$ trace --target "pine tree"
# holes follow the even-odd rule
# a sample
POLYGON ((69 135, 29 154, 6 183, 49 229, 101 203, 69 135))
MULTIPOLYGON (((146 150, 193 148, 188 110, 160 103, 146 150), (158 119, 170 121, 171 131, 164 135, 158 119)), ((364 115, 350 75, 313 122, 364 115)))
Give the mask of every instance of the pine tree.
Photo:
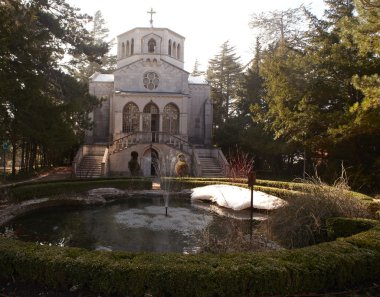
MULTIPOLYGON (((85 55, 78 56, 77 60, 73 61, 75 65, 73 73, 79 79, 84 82, 88 82, 89 77, 96 72, 105 73, 111 73, 115 70, 116 64, 116 55, 108 53, 101 57, 98 61, 89 61, 85 55)), ((109 29, 105 26, 106 23, 102 15, 101 11, 97 11, 94 16, 92 20, 92 26, 91 35, 94 41, 94 44, 101 46, 105 44, 110 48, 114 45, 114 40, 108 40, 109 33, 109 29)))
POLYGON ((200 64, 198 60, 199 59, 196 59, 194 65, 191 75, 194 76, 201 76, 205 74, 205 72, 200 70, 199 71, 200 64))
POLYGON ((212 97, 214 104, 214 123, 217 127, 224 123, 235 110, 235 105, 237 98, 237 93, 242 76, 242 67, 239 61, 240 57, 236 56, 235 48, 230 46, 228 40, 222 44, 220 52, 214 58, 209 60, 209 65, 207 73, 207 76, 210 82, 212 89, 212 97))
POLYGON ((339 168, 342 158, 351 169, 352 174, 370 173, 373 169, 374 159, 379 150, 380 127, 379 110, 373 109, 373 104, 365 114, 361 108, 366 101, 364 94, 355 86, 355 77, 363 77, 372 73, 379 73, 380 60, 374 55, 361 55, 352 35, 345 29, 345 22, 351 22, 354 15, 352 1, 346 0, 325 1, 328 5, 324 20, 319 20, 309 13, 310 28, 306 35, 308 39, 306 44, 301 48, 296 49, 280 44, 268 48, 263 54, 263 62, 261 66, 261 73, 264 78, 264 84, 266 92, 265 99, 267 106, 267 110, 263 110, 259 104, 254 105, 252 111, 257 113, 260 117, 255 116, 269 129, 275 133, 276 138, 285 140, 290 144, 296 144, 300 149, 305 148, 309 156, 325 166, 329 166, 332 173, 339 160, 339 168))
POLYGON ((261 108, 265 108, 266 102, 265 104, 264 97, 265 92, 264 85, 264 80, 261 74, 260 66, 262 62, 261 58, 262 52, 260 38, 256 37, 255 56, 251 62, 251 66, 244 75, 239 93, 238 109, 238 113, 244 115, 251 115, 250 108, 252 104, 259 104, 261 108))
POLYGON ((85 28, 88 18, 84 15, 77 14, 76 10, 61 0, 53 1, 34 0, 26 1, 9 0, 0 4, 0 13, 2 17, 0 23, 1 36, 0 41, 0 116, 2 121, 1 138, 10 138, 14 160, 17 150, 21 150, 23 169, 28 171, 42 164, 52 164, 54 152, 66 152, 71 149, 74 144, 78 142, 80 133, 89 124, 87 112, 97 104, 97 100, 89 96, 86 89, 80 86, 77 81, 63 71, 62 60, 79 55, 84 55, 91 61, 97 61, 108 49, 104 44, 96 45, 89 33, 85 28), (69 82, 71 87, 65 87, 69 82))

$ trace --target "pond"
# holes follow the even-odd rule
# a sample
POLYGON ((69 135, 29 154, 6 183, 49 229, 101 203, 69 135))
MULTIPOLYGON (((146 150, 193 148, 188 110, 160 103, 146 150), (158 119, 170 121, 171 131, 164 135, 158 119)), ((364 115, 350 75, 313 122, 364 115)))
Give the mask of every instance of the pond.
MULTIPOLYGON (((246 219, 249 211, 229 212, 227 216, 211 211, 207 204, 192 204, 190 200, 182 197, 170 197, 168 216, 165 215, 165 201, 163 197, 145 197, 139 196, 124 199, 117 204, 87 208, 68 208, 58 207, 36 212, 16 219, 1 227, 0 231, 21 240, 36 242, 42 244, 63 246, 78 247, 94 250, 153 252, 167 252, 190 253, 196 252, 204 242, 206 236, 216 236, 223 239, 237 229, 244 234, 250 234, 250 221, 246 219)), ((257 219, 261 218, 258 213, 257 219)))

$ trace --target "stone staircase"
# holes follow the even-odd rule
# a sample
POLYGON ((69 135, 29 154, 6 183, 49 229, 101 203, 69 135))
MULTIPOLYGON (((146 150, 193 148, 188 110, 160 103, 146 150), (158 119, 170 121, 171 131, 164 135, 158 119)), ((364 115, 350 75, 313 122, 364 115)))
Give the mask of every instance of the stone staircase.
POLYGON ((78 167, 76 172, 76 176, 79 178, 94 178, 101 177, 101 165, 103 156, 101 155, 84 155, 78 167))
POLYGON ((221 166, 216 158, 212 157, 202 156, 203 157, 199 157, 200 165, 201 163, 202 173, 202 177, 224 177, 223 170, 222 166, 221 166))

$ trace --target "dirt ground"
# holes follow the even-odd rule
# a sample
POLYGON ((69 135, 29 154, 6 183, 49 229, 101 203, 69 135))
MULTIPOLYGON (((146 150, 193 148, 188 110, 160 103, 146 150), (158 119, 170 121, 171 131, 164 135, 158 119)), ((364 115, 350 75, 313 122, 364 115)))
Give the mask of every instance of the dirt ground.
POLYGON ((68 179, 72 177, 72 168, 70 167, 56 167, 38 177, 37 178, 38 181, 45 181, 55 180, 68 179))

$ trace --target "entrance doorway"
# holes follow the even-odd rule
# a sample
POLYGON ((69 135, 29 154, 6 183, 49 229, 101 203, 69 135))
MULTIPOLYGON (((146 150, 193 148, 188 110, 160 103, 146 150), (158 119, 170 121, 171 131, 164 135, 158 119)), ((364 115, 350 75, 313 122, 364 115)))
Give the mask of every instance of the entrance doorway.
POLYGON ((143 112, 143 131, 146 132, 151 132, 146 135, 151 135, 149 141, 154 143, 155 142, 159 142, 160 119, 159 109, 158 109, 157 105, 152 102, 150 102, 144 107, 143 112))
POLYGON ((160 171, 159 162, 159 158, 157 150, 151 149, 151 176, 155 176, 159 175, 160 171))
POLYGON ((159 114, 151 114, 151 126, 152 138, 152 142, 159 142, 159 138, 158 140, 159 134, 159 114))
POLYGON ((143 159, 143 170, 144 176, 157 176, 160 174, 160 170, 159 155, 157 151, 153 148, 150 148, 144 152, 143 159))

